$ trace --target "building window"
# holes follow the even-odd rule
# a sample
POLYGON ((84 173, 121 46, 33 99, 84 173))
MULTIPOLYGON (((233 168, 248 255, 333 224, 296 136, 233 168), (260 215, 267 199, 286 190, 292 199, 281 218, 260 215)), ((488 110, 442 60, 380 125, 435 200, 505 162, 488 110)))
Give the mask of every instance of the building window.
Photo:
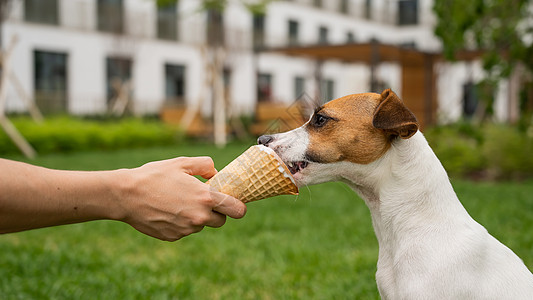
POLYGON ((313 0, 313 5, 316 7, 320 7, 318 8, 322 7, 323 3, 322 4, 322 0, 313 0))
POLYGON ((185 105, 185 74, 186 70, 185 66, 181 65, 165 64, 165 93, 166 101, 168 104, 185 105))
POLYGON ((97 16, 98 20, 97 25, 99 31, 114 33, 124 33, 124 17, 123 0, 98 0, 97 5, 97 16))
POLYGON ((477 109, 478 103, 478 97, 476 88, 476 84, 475 84, 471 81, 464 83, 463 86, 463 116, 469 119, 473 117, 477 109))
POLYGON ((296 100, 301 98, 304 95, 305 91, 305 78, 303 77, 298 76, 294 78, 294 97, 296 100))
POLYGON ((219 46, 224 45, 224 24, 222 11, 215 9, 209 9, 207 12, 207 43, 212 46, 219 46))
POLYGON ((232 71, 230 68, 226 67, 224 68, 223 69, 223 75, 224 93, 224 97, 225 101, 229 103, 231 99, 231 95, 232 89, 231 90, 232 76, 232 71))
POLYGON ((55 25, 59 24, 59 19, 58 0, 24 0, 24 10, 25 20, 29 22, 48 24, 55 25))
POLYGON ((37 106, 45 113, 59 113, 67 111, 67 70, 68 58, 67 54, 63 53, 36 51, 34 53, 34 77, 35 99, 37 106))
POLYGON ((353 32, 347 32, 346 35, 346 43, 351 44, 351 43, 355 43, 356 41, 356 40, 355 36, 353 32))
POLYGON ((418 1, 416 0, 402 0, 398 1, 398 24, 401 25, 414 25, 418 24, 418 1))
POLYGON ((177 30, 178 25, 177 18, 178 20, 177 11, 177 7, 175 3, 171 3, 173 4, 169 4, 162 6, 158 6, 157 15, 157 34, 158 38, 162 39, 171 40, 178 40, 178 28, 177 30))
POLYGON ((329 33, 327 28, 323 26, 322 25, 319 29, 319 36, 318 43, 321 44, 328 44, 328 33, 329 33))
POLYGON ((254 49, 258 49, 263 47, 264 45, 264 41, 265 37, 264 30, 265 16, 263 15, 253 15, 253 39, 254 49))
POLYGON ((364 11, 364 18, 370 20, 371 20, 372 16, 372 0, 365 0, 364 11))
POLYGON ((414 41, 406 41, 401 43, 398 45, 402 48, 409 49, 416 49, 416 42, 414 41))
POLYGON ((321 81, 321 86, 320 90, 321 94, 321 100, 324 102, 334 99, 334 81, 332 80, 327 79, 321 81))
POLYGON ((115 98, 116 98, 119 92, 122 88, 124 84, 129 82, 131 78, 131 67, 132 63, 131 59, 127 58, 119 57, 109 57, 106 59, 107 87, 107 97, 108 101, 110 101, 115 98))
POLYGON ((289 20, 288 23, 288 41, 289 45, 296 45, 298 44, 299 28, 299 24, 298 22, 293 20, 289 20))
POLYGON ((261 73, 258 75, 257 86, 257 99, 259 102, 268 101, 272 100, 272 74, 261 73))
POLYGON ((339 12, 340 12, 344 14, 349 14, 349 0, 340 0, 339 7, 339 12))

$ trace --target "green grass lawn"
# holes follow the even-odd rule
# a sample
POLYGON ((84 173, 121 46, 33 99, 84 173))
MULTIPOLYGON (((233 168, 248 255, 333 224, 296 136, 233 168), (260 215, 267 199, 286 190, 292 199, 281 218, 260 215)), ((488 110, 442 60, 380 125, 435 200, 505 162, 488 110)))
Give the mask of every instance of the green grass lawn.
MULTIPOLYGON (((378 252, 378 248, 367 207, 349 188, 340 183, 330 183, 301 189, 300 196, 282 196, 248 204, 248 214, 241 220, 230 220, 220 229, 205 228, 202 232, 172 243, 160 241, 141 234, 125 224, 109 221, 100 221, 36 230, 20 233, 0 235, 0 299, 275 299, 379 299, 374 277, 378 252)), ((473 217, 485 226, 492 234, 511 248, 533 269, 533 182, 480 183, 453 181, 460 198, 473 217)), ((183 146, 103 152, 92 152, 42 156, 32 163, 54 168, 90 170, 135 167, 149 161, 177 156, 208 155, 214 157, 216 166, 220 169, 250 145, 233 144, 222 150, 206 145, 183 146)))

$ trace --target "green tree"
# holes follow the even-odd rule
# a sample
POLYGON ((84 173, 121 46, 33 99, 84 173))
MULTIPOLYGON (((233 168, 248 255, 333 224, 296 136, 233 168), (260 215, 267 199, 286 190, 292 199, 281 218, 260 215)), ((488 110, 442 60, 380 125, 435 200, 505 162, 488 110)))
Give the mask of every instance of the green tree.
MULTIPOLYGON (((437 17, 437 22, 434 33, 442 40, 444 54, 449 60, 454 60, 456 53, 462 50, 479 50, 483 52, 482 58, 483 66, 487 73, 487 80, 483 82, 484 88, 503 78, 508 78, 518 65, 522 67, 523 82, 521 94, 521 108, 528 108, 524 112, 532 109, 533 92, 529 91, 533 66, 533 0, 435 0, 433 9, 437 17)), ((490 103, 486 107, 491 107, 490 103)))

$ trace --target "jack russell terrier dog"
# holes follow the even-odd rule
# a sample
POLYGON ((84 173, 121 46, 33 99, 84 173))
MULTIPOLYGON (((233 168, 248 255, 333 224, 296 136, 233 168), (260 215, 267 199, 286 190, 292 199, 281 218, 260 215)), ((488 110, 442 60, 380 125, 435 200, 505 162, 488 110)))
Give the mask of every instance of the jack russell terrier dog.
POLYGON ((376 279, 380 295, 384 299, 533 299, 533 275, 518 256, 492 236, 469 215, 456 196, 445 170, 418 128, 417 120, 395 93, 388 89, 381 94, 369 93, 350 95, 332 101, 316 109, 308 122, 301 127, 284 133, 260 136, 257 142, 273 149, 288 166, 298 186, 309 185, 332 181, 344 181, 362 197, 369 208, 375 233, 379 244, 379 254, 376 279))

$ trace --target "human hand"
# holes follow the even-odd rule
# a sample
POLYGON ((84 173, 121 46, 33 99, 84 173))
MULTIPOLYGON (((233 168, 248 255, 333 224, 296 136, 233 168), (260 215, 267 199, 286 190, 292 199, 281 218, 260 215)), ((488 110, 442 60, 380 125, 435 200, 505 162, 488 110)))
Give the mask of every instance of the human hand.
POLYGON ((139 231, 156 238, 168 241, 174 241, 193 233, 201 231, 205 226, 214 227, 221 227, 226 222, 226 215, 236 219, 244 216, 246 212, 246 206, 240 201, 230 196, 215 191, 211 191, 209 186, 192 175, 199 175, 207 180, 217 173, 211 158, 207 157, 181 157, 172 159, 147 163, 139 168, 128 170, 118 170, 122 192, 119 196, 119 206, 123 212, 119 219, 129 224, 139 231))

